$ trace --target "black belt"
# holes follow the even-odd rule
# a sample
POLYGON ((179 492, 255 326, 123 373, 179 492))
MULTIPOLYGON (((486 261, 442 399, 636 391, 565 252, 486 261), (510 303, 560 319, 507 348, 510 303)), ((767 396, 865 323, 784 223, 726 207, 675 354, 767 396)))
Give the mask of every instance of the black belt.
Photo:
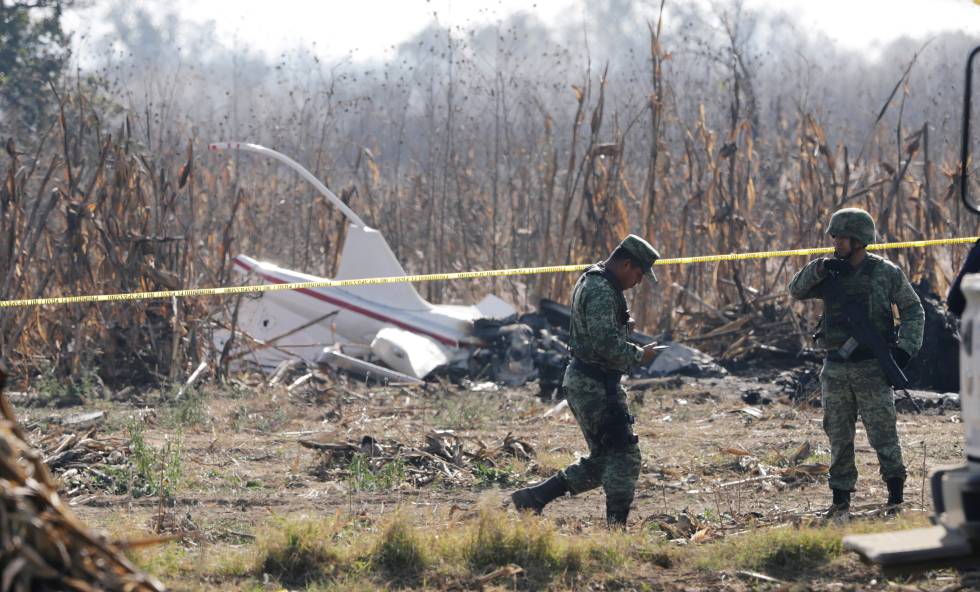
POLYGON ((840 363, 853 363, 867 361, 877 358, 872 350, 865 348, 858 348, 846 359, 840 356, 836 350, 828 353, 826 359, 829 361, 840 363))
POLYGON ((607 370, 599 366, 585 362, 579 358, 573 356, 570 365, 573 369, 585 375, 606 385, 608 391, 609 385, 613 385, 613 389, 619 383, 623 373, 621 372, 607 370))

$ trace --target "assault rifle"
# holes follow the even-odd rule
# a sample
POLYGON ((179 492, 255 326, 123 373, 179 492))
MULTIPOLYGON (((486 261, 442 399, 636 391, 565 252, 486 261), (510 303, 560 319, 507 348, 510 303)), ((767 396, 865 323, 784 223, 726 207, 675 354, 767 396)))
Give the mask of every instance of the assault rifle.
POLYGON ((907 389, 910 385, 909 380, 891 355, 890 346, 878 331, 869 318, 866 308, 862 303, 856 300, 847 298, 839 282, 840 271, 828 269, 826 278, 823 283, 828 295, 835 300, 842 303, 843 315, 847 322, 847 330, 851 338, 841 349, 840 355, 845 358, 849 356, 857 345, 864 346, 872 351, 889 383, 896 389, 907 389))

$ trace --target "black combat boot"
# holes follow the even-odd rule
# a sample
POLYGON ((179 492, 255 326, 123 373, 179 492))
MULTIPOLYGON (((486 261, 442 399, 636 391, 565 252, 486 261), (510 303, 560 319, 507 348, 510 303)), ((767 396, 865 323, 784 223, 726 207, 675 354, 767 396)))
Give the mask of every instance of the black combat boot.
POLYGON ((833 499, 832 504, 825 514, 827 518, 843 518, 848 516, 850 502, 851 492, 846 490, 833 489, 833 499))
POLYGON ((563 476, 559 473, 547 480, 513 492, 511 498, 515 508, 519 511, 531 511, 539 515, 548 503, 568 492, 567 484, 563 476))
POLYGON ((607 523, 607 527, 611 529, 623 530, 627 527, 627 522, 630 511, 630 503, 619 503, 611 504, 607 501, 606 509, 607 523))
POLYGON ((904 499, 904 478, 898 477, 886 479, 886 483, 888 494, 887 504, 890 506, 895 506, 903 503, 904 499))

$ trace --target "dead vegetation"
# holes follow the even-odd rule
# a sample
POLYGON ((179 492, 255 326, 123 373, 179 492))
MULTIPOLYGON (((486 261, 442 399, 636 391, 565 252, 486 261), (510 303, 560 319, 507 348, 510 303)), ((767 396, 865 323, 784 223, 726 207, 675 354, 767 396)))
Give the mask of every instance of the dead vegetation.
MULTIPOLYGON (((896 82, 896 92, 874 107, 879 115, 859 152, 829 138, 817 116, 802 106, 764 129, 757 127, 758 108, 749 73, 727 65, 718 72, 727 92, 686 120, 679 105, 660 22, 652 22, 649 33, 649 101, 638 106, 610 99, 625 82, 591 70, 577 74, 572 91, 547 106, 511 98, 520 117, 493 122, 509 138, 484 167, 482 129, 451 120, 425 138, 434 150, 428 160, 401 162, 401 147, 388 154, 384 135, 366 139, 350 170, 326 140, 308 137, 309 130, 341 125, 335 109, 366 115, 340 97, 316 97, 317 108, 293 121, 305 139, 286 152, 309 167, 386 236, 409 273, 580 262, 599 259, 628 231, 647 236, 669 257, 824 245, 823 222, 840 205, 863 206, 876 215, 882 241, 970 234, 969 221, 959 216, 954 181, 955 155, 930 145, 929 126, 884 130, 911 91, 912 62, 896 82), (714 110, 726 113, 722 127, 714 110), (310 113, 327 113, 320 123, 310 113)), ((97 79, 78 78, 58 87, 56 116, 34 136, 10 137, 0 163, 5 177, 0 198, 0 299, 226 285, 230 260, 236 253, 271 256, 285 266, 330 276, 345 234, 341 215, 320 198, 306 199, 307 190, 281 171, 247 156, 207 156, 205 143, 226 132, 200 121, 196 128, 215 137, 194 136, 185 120, 157 121, 179 109, 168 104, 155 114, 122 110, 97 79)), ((84 389, 86 371, 107 389, 182 381, 207 359, 213 376, 224 376, 220 353, 209 350, 215 307, 234 309, 234 300, 189 299, 9 310, 0 324, 0 349, 13 362, 18 381, 48 373, 64 384, 67 395, 84 389)), ((806 342, 808 315, 787 302, 783 287, 800 260, 768 259, 717 265, 690 265, 662 270, 662 289, 643 288, 634 298, 634 316, 648 333, 667 332, 735 363, 771 348, 795 354, 806 342)), ((539 296, 564 300, 574 277, 553 275, 485 284, 425 285, 427 296, 454 299, 504 289, 518 305, 529 309, 539 296)), ((958 258, 941 248, 890 252, 913 279, 941 292, 947 285, 958 258)), ((464 109, 450 89, 447 96, 428 96, 429 111, 464 109)), ((473 75, 471 58, 461 57, 461 76, 473 75)), ((740 40, 731 38, 731 52, 737 57, 740 40)))
MULTIPOLYGON (((575 589, 582 586, 623 586, 634 589, 744 589, 760 583, 808 582, 815 589, 867 585, 876 576, 842 555, 841 538, 846 533, 910 527, 923 523, 922 518, 860 523, 847 528, 813 524, 754 529, 733 538, 687 548, 666 542, 658 531, 645 529, 629 533, 592 533, 587 537, 562 532, 546 519, 511 516, 486 507, 473 516, 447 523, 436 532, 416 526, 401 510, 385 520, 322 518, 300 515, 274 519, 258 529, 260 543, 243 555, 226 556, 222 564, 194 565, 194 557, 184 557, 181 582, 188 584, 210 576, 231 589, 267 576, 287 586, 312 590, 387 587, 402 589, 469 589, 495 585, 515 589, 575 589), (821 586, 820 581, 837 581, 831 586, 821 586)), ((152 565, 152 556, 144 551, 140 560, 152 565)), ((925 579, 917 581, 921 589, 930 589, 925 579)))
MULTIPOLYGON (((156 579, 141 572, 120 552, 120 546, 108 542, 85 527, 62 500, 58 493, 58 484, 51 476, 39 452, 30 445, 28 437, 19 426, 9 402, 1 393, 7 376, 0 371, 0 411, 3 415, 0 431, 0 544, 4 555, 1 587, 5 590, 108 590, 149 592, 164 589, 156 579)), ((144 541, 131 541, 127 544, 133 548, 143 544, 158 544, 164 541, 151 539, 144 541)))
MULTIPOLYGON (((132 559, 176 589, 251 589, 260 584, 314 590, 397 588, 420 589, 467 589, 498 586, 522 589, 576 589, 595 587, 740 590, 779 581, 830 590, 839 585, 863 586, 881 576, 840 551, 841 535, 851 532, 917 525, 924 520, 922 478, 930 466, 950 462, 961 454, 951 415, 901 414, 899 423, 910 471, 907 511, 898 521, 883 514, 884 488, 875 480, 875 457, 859 435, 858 458, 861 474, 851 525, 827 525, 818 515, 829 499, 825 476, 828 453, 819 425, 819 410, 795 403, 776 386, 735 377, 719 379, 671 378, 634 381, 635 407, 644 460, 633 519, 626 534, 606 532, 600 491, 556 501, 541 518, 516 515, 505 503, 507 491, 552 474, 583 452, 583 438, 566 408, 534 398, 530 387, 485 392, 447 384, 440 390, 335 382, 331 403, 324 406, 315 388, 287 390, 288 379, 270 388, 261 377, 244 376, 236 389, 206 387, 196 395, 202 420, 184 423, 161 419, 173 414, 173 404, 163 404, 134 431, 135 407, 118 401, 94 413, 25 407, 25 424, 44 450, 38 461, 59 459, 58 447, 80 454, 57 468, 62 498, 86 519, 124 540, 170 536, 172 542, 129 550, 132 559), (483 413, 495 420, 449 430, 455 398, 481 397, 483 413), (748 406, 738 394, 758 391, 761 402, 748 406), (147 463, 150 478, 137 488, 140 463, 147 463), (273 427, 261 421, 274 410, 280 414, 273 427), (73 432, 78 420, 101 418, 73 432), (116 451, 125 451, 123 463, 114 464, 116 451), (120 476, 117 481, 102 481, 100 474, 120 476), (166 476, 176 462, 174 482, 166 476)), ((948 576, 931 572, 913 581, 921 589, 938 589, 948 576)))

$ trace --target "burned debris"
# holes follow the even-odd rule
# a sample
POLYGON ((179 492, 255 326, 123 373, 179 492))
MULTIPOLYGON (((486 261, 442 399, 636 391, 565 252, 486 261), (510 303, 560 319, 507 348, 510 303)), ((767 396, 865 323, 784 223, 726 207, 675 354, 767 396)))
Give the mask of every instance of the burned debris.
POLYGON ((346 481, 351 489, 370 488, 380 478, 386 488, 423 487, 438 481, 456 487, 470 487, 478 485, 507 484, 511 479, 511 473, 503 467, 514 460, 532 464, 535 456, 534 447, 527 441, 508 433, 498 445, 490 445, 479 439, 467 438, 450 429, 434 429, 425 434, 423 443, 414 446, 397 440, 379 439, 366 434, 358 441, 322 441, 314 439, 298 439, 299 446, 319 452, 319 456, 310 469, 310 474, 321 480, 346 481))
POLYGON ((959 393, 953 392, 938 393, 936 392, 910 389, 905 391, 898 391, 895 402, 897 411, 907 413, 921 413, 942 415, 948 412, 956 412, 961 409, 959 393))
MULTIPOLYGON (((343 343, 320 348, 313 362, 283 351, 276 365, 268 368, 266 384, 286 383, 291 393, 308 382, 323 391, 340 375, 370 384, 419 385, 443 380, 456 384, 492 383, 507 388, 535 382, 542 400, 561 399, 560 384, 570 357, 568 338, 569 308, 555 301, 542 298, 536 310, 520 314, 515 312, 499 318, 478 318, 469 322, 467 345, 447 354, 447 349, 413 332, 384 326, 373 335, 370 344, 343 343)), ((765 385, 758 388, 739 386, 736 393, 748 405, 764 405, 779 399, 794 404, 820 405, 819 377, 821 354, 809 348, 803 321, 792 309, 767 302, 750 309, 732 306, 713 314, 688 313, 693 322, 679 341, 670 341, 667 334, 656 337, 633 331, 631 339, 639 345, 659 340, 669 347, 648 365, 634 369, 630 378, 635 390, 646 390, 645 380, 669 377, 722 380, 732 374, 761 381, 765 385)), ((948 349, 956 344, 955 322, 935 298, 923 297, 927 317, 926 344, 907 370, 917 387, 953 393, 953 389, 941 389, 954 375, 956 356, 948 356, 948 349)), ((898 410, 905 412, 957 409, 956 397, 934 398, 921 391, 898 392, 898 410)), ((64 399, 33 392, 10 393, 18 405, 38 407, 65 405, 64 399)), ((109 389, 94 383, 94 395, 105 396, 109 389)), ((502 302, 494 304, 500 315, 512 309, 502 302)), ((121 401, 123 392, 108 395, 121 401)), ((71 404, 82 404, 81 397, 71 404)))
POLYGON ((644 376, 657 377, 676 375, 711 378, 725 377, 729 373, 710 356, 699 350, 677 342, 672 342, 667 349, 662 352, 647 366, 639 369, 637 373, 644 376))
POLYGON ((924 388, 941 392, 959 392, 959 345, 958 322, 938 296, 933 292, 926 281, 915 286, 925 313, 925 324, 922 347, 919 352, 904 370, 915 388, 924 388))
POLYGON ((474 336, 487 345, 476 350, 470 360, 469 367, 475 370, 474 378, 485 376, 501 384, 512 386, 523 384, 539 376, 538 365, 543 360, 539 359, 539 352, 544 353, 539 346, 539 338, 531 327, 524 323, 499 321, 481 319, 474 322, 474 336))
MULTIPOLYGON (((544 399, 556 398, 565 368, 571 358, 568 340, 568 321, 570 313, 565 305, 543 298, 537 310, 520 315, 514 314, 502 319, 477 319, 472 324, 474 344, 465 358, 433 367, 425 376, 429 380, 446 378, 454 382, 489 380, 504 386, 518 386, 537 380, 540 396, 544 399)), ((649 365, 634 369, 634 378, 650 378, 676 375, 696 377, 725 377, 728 371, 706 353, 681 343, 671 342, 665 351, 649 365)), ((360 360, 332 349, 327 351, 317 360, 321 366, 352 374, 362 379, 386 382, 417 383, 422 382, 408 374, 403 374, 381 365, 382 361, 377 359, 360 360)), ((654 338, 635 331, 630 338, 638 344, 652 343, 654 338)))
MULTIPOLYGON (((509 387, 537 380, 542 398, 556 397, 570 354, 568 347, 569 308, 557 301, 541 299, 537 310, 523 314, 492 293, 473 305, 436 304, 425 299, 412 283, 367 281, 373 278, 395 278, 408 276, 382 233, 371 227, 326 187, 316 187, 345 217, 346 229, 334 279, 317 277, 239 254, 232 263, 242 282, 255 284, 307 282, 324 283, 323 287, 262 292, 247 296, 214 316, 213 344, 221 368, 240 366, 273 369, 284 360, 295 359, 375 381, 411 384, 443 376, 453 380, 490 380, 509 387), (342 286, 329 283, 335 279, 348 282, 342 286)), ((822 353, 812 350, 808 323, 772 285, 760 290, 735 281, 739 299, 719 306, 706 302, 685 286, 670 284, 678 293, 677 320, 665 334, 656 337, 633 331, 629 338, 641 346, 657 341, 670 347, 644 368, 634 369, 634 377, 686 376, 723 377, 730 372, 755 375, 798 368, 821 362, 822 353)), ((938 302, 930 308, 931 344, 910 369, 915 386, 956 390, 946 382, 956 373, 945 359, 933 359, 955 349, 952 326, 938 302)), ((215 144, 213 150, 238 149, 278 159, 310 178, 308 171, 274 151, 251 144, 215 144)))

